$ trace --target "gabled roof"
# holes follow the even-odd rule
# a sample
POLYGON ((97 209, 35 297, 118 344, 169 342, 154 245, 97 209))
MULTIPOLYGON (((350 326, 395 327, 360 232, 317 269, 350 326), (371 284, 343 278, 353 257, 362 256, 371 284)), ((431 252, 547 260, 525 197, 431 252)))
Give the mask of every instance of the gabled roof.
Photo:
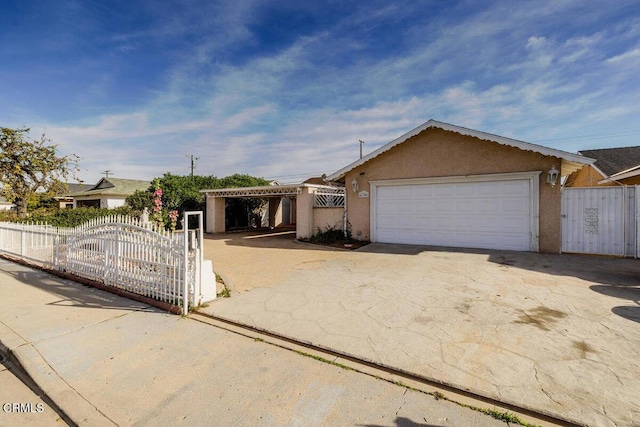
POLYGON ((72 196, 78 193, 92 189, 94 186, 89 184, 71 183, 67 183, 67 186, 68 190, 66 191, 66 195, 72 196))
POLYGON ((133 194, 137 190, 146 192, 151 184, 149 181, 124 179, 108 177, 110 178, 103 178, 89 190, 74 194, 74 196, 111 195, 125 196, 133 194))
POLYGON ((630 147, 625 147, 589 150, 582 150, 578 153, 591 158, 596 160, 594 166, 598 168, 606 177, 621 173, 640 166, 640 146, 634 146, 630 147))
POLYGON ((548 156, 556 157, 561 159, 561 175, 565 176, 581 168, 586 165, 592 164, 594 160, 584 156, 550 148, 513 139, 474 130, 438 121, 432 119, 410 131, 345 167, 328 176, 327 179, 334 181, 344 177, 348 172, 398 145, 403 143, 409 139, 430 128, 437 128, 480 139, 494 142, 504 145, 518 148, 523 150, 536 152, 548 156))
POLYGON ((303 184, 325 185, 329 185, 326 180, 326 176, 322 176, 320 177, 311 177, 304 181, 303 180, 303 184))

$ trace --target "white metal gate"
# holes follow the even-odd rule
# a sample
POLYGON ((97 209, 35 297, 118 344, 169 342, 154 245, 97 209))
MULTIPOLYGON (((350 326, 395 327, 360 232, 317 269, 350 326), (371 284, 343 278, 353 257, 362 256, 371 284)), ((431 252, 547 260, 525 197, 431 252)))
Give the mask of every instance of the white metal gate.
POLYGON ((640 252, 640 197, 637 197, 640 186, 621 186, 615 187, 563 188, 562 193, 562 252, 598 254, 637 257, 640 252))
POLYGON ((198 306, 203 300, 202 276, 203 254, 203 227, 202 212, 185 212, 183 220, 184 228, 182 233, 167 232, 163 227, 127 217, 101 217, 74 228, 59 228, 43 225, 0 223, 0 252, 46 267, 63 271, 158 300, 175 304, 180 303, 185 316, 188 312, 188 306, 198 306), (197 229, 188 229, 191 216, 197 221, 197 229))

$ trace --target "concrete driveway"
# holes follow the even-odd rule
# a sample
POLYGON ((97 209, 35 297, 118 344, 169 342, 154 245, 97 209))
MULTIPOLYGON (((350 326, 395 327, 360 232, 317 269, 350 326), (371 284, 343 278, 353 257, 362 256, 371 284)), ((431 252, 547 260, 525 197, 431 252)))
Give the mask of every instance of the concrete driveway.
POLYGON ((293 242, 293 235, 255 236, 246 233, 216 236, 205 241, 205 257, 213 260, 214 268, 232 281, 238 291, 229 299, 220 299, 205 309, 208 313, 385 366, 391 367, 492 398, 585 425, 640 425, 640 260, 568 255, 551 255, 503 251, 463 250, 397 245, 372 244, 353 252, 293 242))

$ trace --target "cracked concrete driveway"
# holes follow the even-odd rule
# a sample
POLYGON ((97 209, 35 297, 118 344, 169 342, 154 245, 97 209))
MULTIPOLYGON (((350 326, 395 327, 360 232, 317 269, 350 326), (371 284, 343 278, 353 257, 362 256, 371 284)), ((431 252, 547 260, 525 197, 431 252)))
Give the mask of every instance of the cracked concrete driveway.
POLYGON ((389 366, 491 398, 586 425, 640 425, 640 260, 568 255, 552 255, 503 251, 463 250, 397 245, 371 244, 353 252, 293 242, 293 235, 257 236, 242 233, 211 237, 205 241, 205 257, 213 260, 214 268, 232 281, 237 289, 231 298, 218 300, 204 310, 208 313, 382 365, 389 366))

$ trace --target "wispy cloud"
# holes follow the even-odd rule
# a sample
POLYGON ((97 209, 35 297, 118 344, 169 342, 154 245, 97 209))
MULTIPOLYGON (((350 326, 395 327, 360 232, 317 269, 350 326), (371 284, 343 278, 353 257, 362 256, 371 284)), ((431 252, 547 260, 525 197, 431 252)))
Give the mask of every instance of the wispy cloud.
MULTIPOLYGON (((47 87, 43 104, 19 79, 18 73, 0 69, 0 115, 16 125, 27 124, 50 135, 64 152, 81 155, 84 180, 97 180, 100 170, 111 169, 117 176, 148 179, 166 172, 187 173, 189 153, 198 156, 197 173, 223 175, 240 172, 271 177, 301 177, 305 174, 330 173, 357 158, 359 138, 365 140, 365 150, 372 150, 431 118, 534 142, 545 142, 570 151, 586 148, 579 139, 566 142, 571 135, 612 134, 637 126, 638 106, 637 70, 640 65, 640 20, 629 13, 635 2, 624 0, 611 4, 573 0, 476 3, 472 0, 451 2, 418 1, 402 6, 386 2, 282 3, 242 0, 188 4, 169 2, 128 6, 122 11, 87 6, 82 2, 69 2, 71 17, 79 23, 64 29, 64 20, 53 27, 61 32, 48 44, 39 39, 49 50, 69 52, 65 62, 47 56, 47 70, 41 78, 14 49, 11 54, 37 88, 47 87)), ((633 137, 625 139, 588 140, 588 144, 623 144, 633 137)))

